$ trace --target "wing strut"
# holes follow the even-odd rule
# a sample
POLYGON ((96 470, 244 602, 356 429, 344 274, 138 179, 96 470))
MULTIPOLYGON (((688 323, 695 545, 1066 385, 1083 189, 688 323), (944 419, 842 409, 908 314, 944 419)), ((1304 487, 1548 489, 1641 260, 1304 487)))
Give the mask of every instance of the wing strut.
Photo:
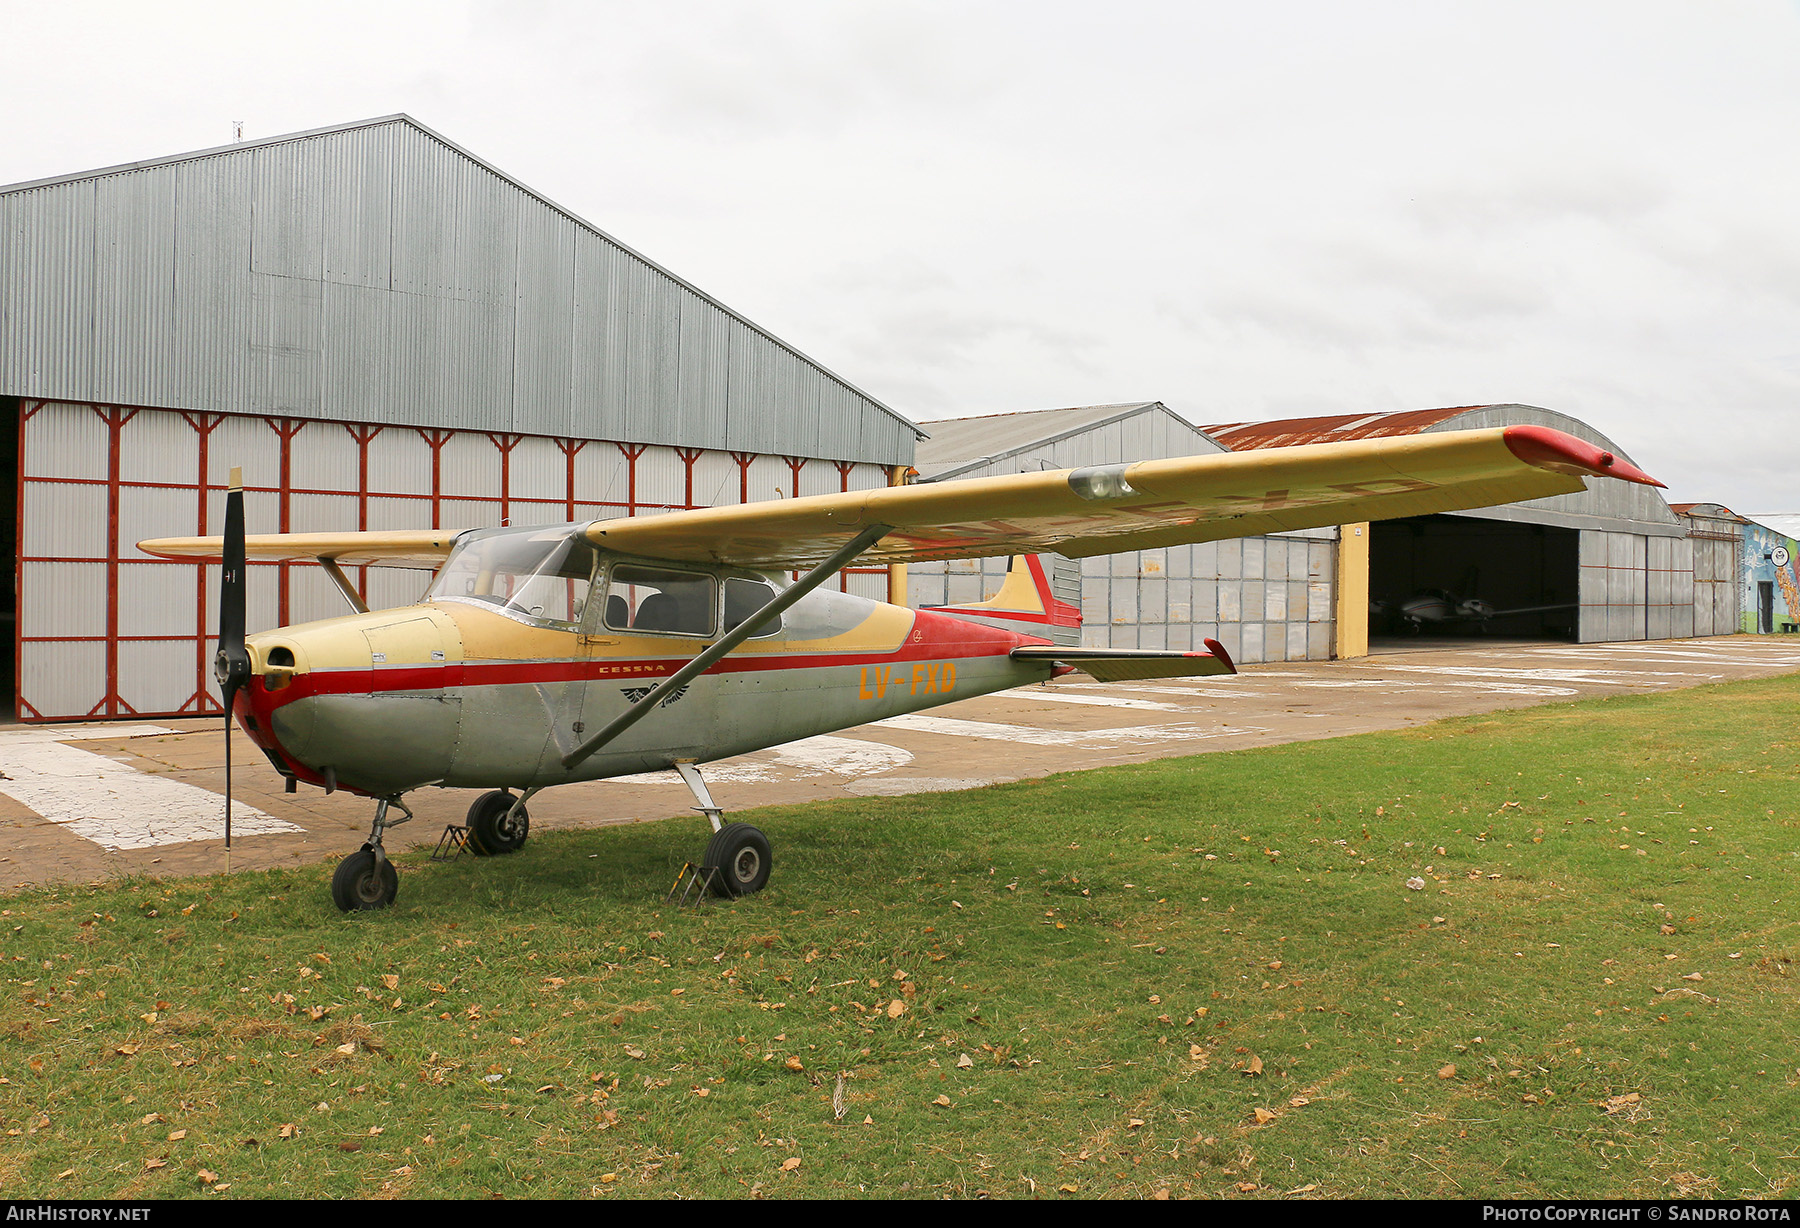
POLYGON ((335 559, 320 554, 315 560, 358 615, 370 612, 361 596, 350 582, 335 559))
POLYGON ((760 630, 890 532, 890 525, 871 525, 858 534, 751 616, 663 681, 597 733, 561 759, 564 769, 572 769, 653 711, 667 694, 684 686, 760 630))

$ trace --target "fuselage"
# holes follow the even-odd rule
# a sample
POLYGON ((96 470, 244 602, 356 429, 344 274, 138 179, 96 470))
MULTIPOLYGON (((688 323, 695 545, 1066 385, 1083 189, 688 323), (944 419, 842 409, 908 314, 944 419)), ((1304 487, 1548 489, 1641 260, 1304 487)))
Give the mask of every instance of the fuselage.
MULTIPOLYGON (((775 595, 778 581, 755 573, 575 551, 558 562, 465 559, 459 546, 421 604, 297 625, 248 637, 255 676, 238 694, 235 717, 281 772, 302 781, 384 796, 427 785, 529 788, 666 768, 680 760, 704 762, 1049 678, 1054 664, 1010 659, 1012 649, 1045 639, 835 592, 814 591, 603 748, 567 769, 563 757, 775 595)), ((491 555, 520 535, 490 538, 491 555)))

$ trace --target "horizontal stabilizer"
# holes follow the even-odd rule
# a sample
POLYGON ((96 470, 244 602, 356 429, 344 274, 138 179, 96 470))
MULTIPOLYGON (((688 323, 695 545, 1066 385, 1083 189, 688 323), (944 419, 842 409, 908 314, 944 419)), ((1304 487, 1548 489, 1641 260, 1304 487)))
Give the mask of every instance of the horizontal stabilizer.
POLYGON ((1088 649, 1054 645, 1021 647, 1010 653, 1013 660, 1049 660, 1059 662, 1104 682, 1232 674, 1237 672, 1229 654, 1216 640, 1207 639, 1207 652, 1110 649, 1088 649))

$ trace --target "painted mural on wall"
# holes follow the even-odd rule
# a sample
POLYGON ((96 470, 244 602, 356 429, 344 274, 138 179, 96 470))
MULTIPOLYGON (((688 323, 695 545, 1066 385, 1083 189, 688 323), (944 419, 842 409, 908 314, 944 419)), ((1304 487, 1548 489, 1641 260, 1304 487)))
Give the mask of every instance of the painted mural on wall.
POLYGON ((1745 633, 1800 633, 1800 542, 1777 529, 1750 519, 1743 527, 1743 547, 1741 553, 1742 580, 1739 627, 1745 633))

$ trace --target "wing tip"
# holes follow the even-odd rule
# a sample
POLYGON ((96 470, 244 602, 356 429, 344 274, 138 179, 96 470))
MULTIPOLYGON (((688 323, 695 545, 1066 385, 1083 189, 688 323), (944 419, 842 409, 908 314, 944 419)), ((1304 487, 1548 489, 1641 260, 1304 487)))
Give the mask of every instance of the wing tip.
POLYGON ((1658 488, 1666 488, 1664 484, 1611 452, 1552 428, 1533 425, 1514 425, 1503 428, 1503 437, 1508 449, 1521 461, 1538 467, 1585 476, 1604 476, 1658 488))
POLYGON ((1205 638, 1203 642, 1208 651, 1224 665, 1228 673, 1235 674, 1239 672, 1229 653, 1221 643, 1215 639, 1205 638))

